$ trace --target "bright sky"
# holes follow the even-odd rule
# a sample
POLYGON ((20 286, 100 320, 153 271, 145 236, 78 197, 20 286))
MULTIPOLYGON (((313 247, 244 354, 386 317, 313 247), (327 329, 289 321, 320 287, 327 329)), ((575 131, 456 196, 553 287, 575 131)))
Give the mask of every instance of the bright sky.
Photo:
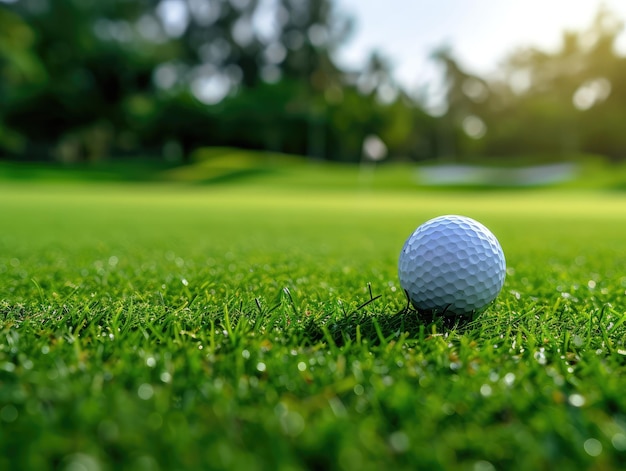
MULTIPOLYGON (((391 60, 396 77, 411 90, 423 84, 436 83, 440 73, 429 59, 430 52, 442 45, 451 45, 455 56, 467 70, 482 74, 490 73, 496 69, 498 62, 518 46, 535 45, 547 48, 558 48, 563 29, 582 30, 590 25, 600 5, 604 4, 621 18, 626 20, 626 1, 622 0, 336 0, 338 7, 356 20, 355 30, 341 51, 340 59, 344 64, 356 66, 363 64, 372 50, 378 50, 391 60)), ((620 39, 620 49, 626 52, 626 33, 620 39)))

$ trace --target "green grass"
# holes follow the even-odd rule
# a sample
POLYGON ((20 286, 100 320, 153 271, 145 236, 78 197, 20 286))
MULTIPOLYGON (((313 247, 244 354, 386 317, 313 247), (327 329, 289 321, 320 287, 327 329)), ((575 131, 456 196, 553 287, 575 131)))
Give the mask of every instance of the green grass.
MULTIPOLYGON (((424 170, 442 163, 433 161, 419 163, 399 162, 367 163, 360 165, 307 159, 306 157, 268 152, 258 152, 222 147, 216 148, 202 148, 192 153, 188 163, 184 164, 163 161, 162 157, 157 156, 125 159, 121 158, 98 162, 61 165, 56 163, 16 162, 0 161, 0 182, 22 181, 27 182, 45 181, 71 184, 87 181, 104 182, 154 182, 181 183, 197 186, 210 186, 240 184, 257 185, 286 188, 320 190, 398 190, 414 191, 423 189, 428 180, 424 170)), ((606 189, 621 191, 626 190, 626 164, 609 164, 604 157, 592 155, 573 155, 569 161, 576 165, 575 177, 571 180, 549 185, 565 189, 606 189)), ((477 165, 488 166, 495 165, 499 168, 526 167, 554 161, 528 156, 515 158, 511 157, 497 161, 475 161, 477 165)), ((457 183, 439 189, 446 190, 480 189, 477 184, 457 183)), ((506 189, 506 185, 498 188, 498 182, 484 182, 484 190, 506 189)))
POLYGON ((210 185, 1 183, 0 200, 0 469, 169 470, 230 469, 263 470, 332 469, 619 469, 626 456, 626 270, 626 193, 559 189, 476 192, 411 190, 409 186, 361 185, 357 171, 344 169, 348 185, 338 185, 338 176, 306 168, 287 182, 275 174, 210 185), (504 289, 492 307, 468 324, 446 327, 440 320, 430 324, 408 311, 396 277, 397 256, 407 235, 425 219, 444 213, 461 213, 481 220, 499 237, 510 267, 504 289))

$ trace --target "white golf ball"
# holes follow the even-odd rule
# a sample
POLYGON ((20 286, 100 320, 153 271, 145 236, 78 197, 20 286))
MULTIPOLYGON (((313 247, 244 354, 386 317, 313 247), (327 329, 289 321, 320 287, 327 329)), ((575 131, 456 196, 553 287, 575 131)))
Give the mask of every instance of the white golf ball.
POLYGON ((399 257, 399 276, 400 284, 417 310, 457 315, 479 312, 495 299, 503 287, 506 269, 505 257, 497 239, 485 226, 467 216, 447 215, 432 219, 419 226, 406 241, 399 257))

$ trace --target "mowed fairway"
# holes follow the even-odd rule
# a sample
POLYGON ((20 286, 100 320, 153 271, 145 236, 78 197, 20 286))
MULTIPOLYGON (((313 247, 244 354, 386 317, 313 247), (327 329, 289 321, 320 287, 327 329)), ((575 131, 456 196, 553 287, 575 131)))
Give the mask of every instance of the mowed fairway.
POLYGON ((2 183, 0 196, 0 469, 134 470, 461 469, 619 469, 626 456, 626 193, 563 189, 476 192, 362 187, 341 188, 235 183, 209 186, 146 184, 141 185, 2 183), (472 323, 455 327, 422 323, 407 307, 397 279, 396 264, 401 245, 415 227, 431 217, 448 213, 468 215, 484 223, 498 236, 507 258, 508 274, 503 291, 494 304, 472 323))

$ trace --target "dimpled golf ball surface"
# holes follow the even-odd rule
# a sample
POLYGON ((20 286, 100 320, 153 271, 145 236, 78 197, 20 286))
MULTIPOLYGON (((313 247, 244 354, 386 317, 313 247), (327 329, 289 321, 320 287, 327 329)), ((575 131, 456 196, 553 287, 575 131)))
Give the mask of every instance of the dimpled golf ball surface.
POLYGON ((417 228, 405 243, 399 258, 399 279, 402 287, 407 293, 413 306, 418 310, 459 315, 480 311, 496 298, 504 283, 506 267, 503 251, 497 239, 485 226, 468 217, 452 215, 448 215, 435 218, 426 222, 417 228))

